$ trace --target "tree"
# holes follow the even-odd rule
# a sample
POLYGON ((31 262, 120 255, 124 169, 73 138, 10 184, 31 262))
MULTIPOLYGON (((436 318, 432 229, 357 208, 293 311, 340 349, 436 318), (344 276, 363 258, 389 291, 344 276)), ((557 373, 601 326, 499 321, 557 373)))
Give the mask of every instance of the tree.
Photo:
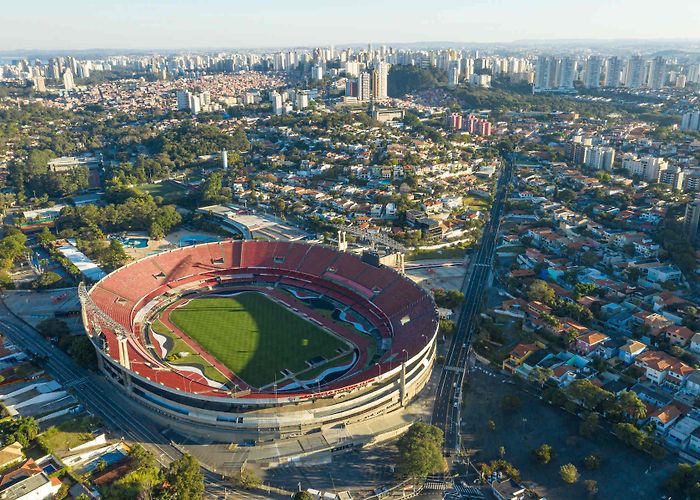
POLYGON ((500 446, 499 449, 499 456, 502 460, 503 459, 506 453, 506 450, 504 446, 500 446))
POLYGON ((597 288, 596 284, 588 283, 579 283, 581 282, 575 284, 574 291, 574 296, 579 297, 590 295, 596 292, 597 288))
POLYGON ((415 480, 426 477, 431 473, 444 469, 444 460, 442 454, 444 435, 442 430, 434 426, 421 422, 416 422, 409 428, 408 432, 401 437, 397 443, 399 453, 398 462, 398 468, 402 475, 411 477, 415 480))
POLYGON ((61 285, 62 281, 62 277, 56 273, 51 271, 46 271, 39 276, 32 284, 34 288, 42 290, 47 289, 56 288, 61 285))
POLYGON ((43 320, 38 324, 36 328, 42 336, 49 338, 50 337, 55 337, 60 338, 66 336, 70 334, 70 330, 67 325, 63 320, 52 318, 43 320))
POLYGON ((555 298, 555 292, 544 280, 534 280, 527 289, 527 296, 530 301, 538 301, 547 304, 553 303, 555 298))
POLYGON ((128 261, 128 257, 124 250, 123 246, 117 239, 112 239, 107 248, 102 251, 99 256, 99 259, 102 265, 108 269, 113 270, 122 266, 128 261))
POLYGON ((245 489, 252 489, 260 487, 262 484, 262 480, 252 471, 245 467, 236 475, 235 480, 238 485, 239 486, 245 489))
POLYGON ((595 454, 587 455, 584 459, 584 464, 587 470, 595 470, 599 468, 601 464, 601 460, 599 456, 595 454))
POLYGON ((0 270, 0 290, 14 289, 14 282, 12 278, 8 272, 4 270, 0 270))
POLYGON ((677 466, 677 468, 671 472, 664 485, 667 492, 674 498, 690 498, 695 499, 700 498, 700 462, 692 465, 684 463, 677 466))
POLYGON ((569 484, 575 483, 578 479, 578 473, 577 469, 573 464, 569 463, 561 466, 560 469, 560 475, 563 481, 569 484))
POLYGON ((588 494, 589 498, 591 498, 597 495, 598 491, 598 485, 597 481, 589 479, 583 481, 584 486, 588 494))
POLYGON ((528 375, 528 378, 531 382, 536 383, 543 387, 546 382, 553 376, 553 369, 549 368, 537 366, 532 369, 528 375))
POLYGON ((11 444, 18 441, 22 446, 26 448, 32 440, 36 438, 39 432, 39 426, 36 420, 32 417, 21 417, 14 419, 6 420, 0 423, 0 434, 5 444, 11 444))
POLYGON ((599 427, 599 417, 598 413, 594 412, 589 412, 586 416, 581 423, 579 427, 579 434, 584 437, 592 437, 597 431, 599 427))
POLYGON ((604 401, 613 399, 612 393, 600 388, 592 383, 590 380, 583 379, 572 382, 566 389, 566 393, 572 400, 580 402, 581 405, 588 409, 593 409, 595 408, 604 401))
POLYGON ((622 410, 634 420, 640 420, 645 418, 647 414, 645 405, 633 391, 623 391, 620 395, 618 400, 622 410))
POLYGON ((514 412, 520 409, 522 403, 519 397, 512 395, 508 394, 503 397, 501 401, 501 406, 504 411, 510 412, 514 412))
POLYGON ((165 475, 167 483, 169 484, 169 491, 173 498, 180 500, 198 500, 203 497, 204 489, 204 477, 197 461, 190 454, 186 454, 171 463, 170 464, 165 475))
POLYGON ((316 498, 308 492, 306 491, 300 491, 294 494, 293 500, 313 500, 316 498))
POLYGON ((97 357, 95 349, 90 339, 84 335, 73 337, 68 349, 69 355, 74 359, 76 363, 85 368, 96 369, 97 365, 97 357))
POLYGON ((492 420, 488 420, 487 424, 487 428, 491 431, 494 431, 496 428, 496 423, 492 420))
POLYGON ((547 464, 551 461, 552 457, 552 449, 550 445, 546 444, 542 444, 532 452, 534 456, 540 463, 547 464))
POLYGON ((632 424, 628 423, 619 423, 614 426, 614 430, 617 437, 624 443, 639 450, 643 449, 644 443, 646 439, 646 435, 632 424))

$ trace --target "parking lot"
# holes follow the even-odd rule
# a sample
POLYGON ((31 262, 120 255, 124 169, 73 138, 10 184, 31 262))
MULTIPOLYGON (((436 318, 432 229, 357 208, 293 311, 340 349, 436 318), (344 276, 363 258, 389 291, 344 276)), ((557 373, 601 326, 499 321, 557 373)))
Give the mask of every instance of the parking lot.
POLYGON ((657 462, 648 455, 628 448, 603 429, 597 437, 589 439, 578 436, 579 420, 559 409, 550 406, 508 382, 504 377, 477 368, 470 374, 468 387, 464 390, 463 444, 475 462, 488 461, 499 458, 499 447, 505 447, 504 458, 519 469, 523 480, 536 483, 539 494, 550 499, 586 498, 582 480, 589 479, 597 480, 599 489, 598 498, 634 499, 659 498, 662 493, 660 487, 670 471, 676 466, 672 458, 657 462), (581 479, 574 486, 564 483, 559 474, 559 466, 572 462, 578 469, 581 479), (532 450, 544 443, 551 445, 556 457, 548 464, 544 465, 532 459, 532 450), (516 395, 522 403, 519 409, 509 412, 501 409, 501 401, 507 394, 516 395), (587 472, 583 464, 583 458, 592 453, 598 454, 602 459, 601 469, 587 472), (488 420, 493 420, 496 426, 494 431, 488 428, 488 420))

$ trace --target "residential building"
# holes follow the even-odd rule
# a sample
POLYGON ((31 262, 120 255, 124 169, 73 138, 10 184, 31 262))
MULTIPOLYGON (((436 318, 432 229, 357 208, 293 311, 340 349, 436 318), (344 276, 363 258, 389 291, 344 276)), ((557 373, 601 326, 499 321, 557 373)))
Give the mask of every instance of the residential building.
POLYGON ((634 89, 643 87, 645 82, 646 66, 646 62, 642 56, 638 55, 635 55, 629 58, 627 66, 625 82, 626 87, 634 89))
POLYGON ((622 70, 623 63, 621 59, 617 57, 612 57, 607 60, 607 65, 605 74, 604 85, 606 87, 610 87, 615 88, 621 86, 622 70))
POLYGON ((371 83, 372 79, 369 72, 364 71, 360 73, 357 83, 357 99, 360 101, 365 101, 369 100, 372 96, 371 91, 371 83))
POLYGON ((600 85, 600 79, 603 65, 603 61, 602 57, 598 56, 590 56, 587 61, 584 80, 584 84, 586 88, 598 88, 600 85))
POLYGON ((681 124, 681 130, 696 131, 700 131, 700 110, 696 109, 687 112, 683 114, 681 124))
POLYGON ((691 241, 697 241, 700 234, 700 197, 697 197, 694 201, 687 203, 685 213, 683 224, 684 224, 684 230, 686 234, 691 241))
POLYGON ((637 176, 648 182, 655 183, 659 181, 661 172, 668 168, 668 162, 661 158, 648 156, 638 157, 631 153, 624 153, 622 161, 622 168, 626 170, 630 176, 637 176))
POLYGON ((648 86, 653 89, 658 89, 662 88, 665 84, 667 73, 667 69, 666 60, 660 56, 656 56, 652 61, 650 69, 649 76, 648 86))

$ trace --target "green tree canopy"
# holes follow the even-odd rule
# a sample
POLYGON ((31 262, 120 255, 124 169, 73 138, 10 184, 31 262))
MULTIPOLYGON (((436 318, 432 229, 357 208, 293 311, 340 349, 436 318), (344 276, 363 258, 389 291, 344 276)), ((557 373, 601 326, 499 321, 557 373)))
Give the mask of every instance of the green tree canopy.
POLYGON ((442 430, 434 426, 421 422, 417 422, 410 427, 407 433, 400 438, 397 445, 399 451, 398 468, 401 473, 414 479, 424 478, 431 473, 444 470, 444 462, 442 451, 444 440, 444 435, 442 430))

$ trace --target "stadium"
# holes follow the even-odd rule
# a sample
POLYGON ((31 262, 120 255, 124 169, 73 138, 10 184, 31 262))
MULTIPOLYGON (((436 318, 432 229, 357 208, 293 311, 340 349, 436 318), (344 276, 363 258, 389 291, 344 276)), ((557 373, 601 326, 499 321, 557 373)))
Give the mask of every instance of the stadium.
POLYGON ((278 438, 296 436, 333 426, 363 421, 401 409, 426 385, 434 363, 438 316, 431 295, 394 270, 329 247, 298 242, 229 240, 180 248, 140 259, 104 277, 88 290, 81 286, 83 324, 97 351, 101 371, 127 394, 159 412, 183 421, 278 438))

